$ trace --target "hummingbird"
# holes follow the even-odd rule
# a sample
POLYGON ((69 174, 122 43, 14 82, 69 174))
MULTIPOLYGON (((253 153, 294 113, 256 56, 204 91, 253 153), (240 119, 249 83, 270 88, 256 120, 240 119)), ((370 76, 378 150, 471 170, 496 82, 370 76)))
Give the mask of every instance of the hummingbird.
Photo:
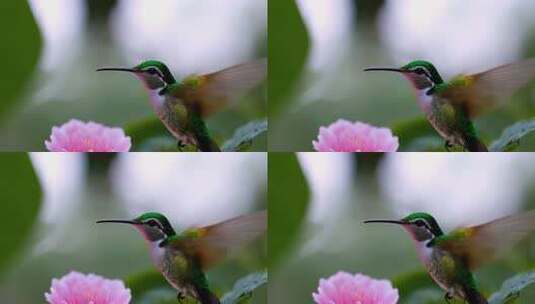
POLYGON ((524 86, 535 77, 535 58, 501 66, 481 73, 470 75, 458 75, 446 83, 433 64, 427 61, 419 60, 413 61, 400 68, 368 68, 364 71, 388 71, 400 73, 410 82, 415 92, 418 103, 428 120, 441 137, 445 138, 445 145, 448 150, 454 145, 462 146, 465 150, 473 152, 483 152, 488 150, 484 143, 479 138, 472 121, 477 115, 498 104, 502 103, 516 91, 524 86))
POLYGON ((190 75, 177 82, 169 69, 163 62, 155 60, 145 61, 132 68, 122 68, 108 67, 96 69, 99 71, 115 71, 132 73, 141 81, 148 93, 151 106, 159 118, 168 130, 178 141, 178 147, 182 148, 187 145, 194 145, 199 151, 213 152, 220 151, 219 147, 210 135, 204 120, 207 116, 219 110, 262 82, 266 77, 267 61, 266 58, 229 67, 223 70, 203 75, 190 75))
POLYGON ((413 213, 400 220, 367 220, 363 223, 388 223, 400 225, 409 233, 414 242, 420 259, 433 279, 442 289, 446 291, 445 298, 447 302, 455 298, 463 300, 470 304, 487 304, 485 297, 478 291, 472 271, 484 263, 498 256, 535 230, 535 211, 530 211, 525 213, 501 218, 477 226, 458 228, 445 235, 434 217, 429 214, 421 212, 413 213))
POLYGON ((232 251, 264 234, 267 228, 267 214, 266 210, 241 216, 209 226, 187 229, 177 234, 166 217, 160 213, 154 212, 145 213, 132 220, 113 219, 109 220, 100 220, 96 223, 118 223, 131 225, 139 231, 148 245, 152 261, 156 268, 160 271, 171 286, 178 291, 179 302, 186 296, 196 299, 202 304, 219 304, 220 302, 216 295, 210 290, 204 271, 208 268, 219 262, 232 251))

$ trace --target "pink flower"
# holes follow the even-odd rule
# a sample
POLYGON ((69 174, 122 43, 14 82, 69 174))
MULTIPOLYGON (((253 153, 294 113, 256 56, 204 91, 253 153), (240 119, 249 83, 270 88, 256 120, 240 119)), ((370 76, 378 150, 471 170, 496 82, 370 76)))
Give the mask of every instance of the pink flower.
POLYGON ((86 275, 81 273, 73 271, 59 279, 53 279, 50 293, 45 293, 45 297, 48 303, 53 304, 128 304, 131 299, 131 293, 129 289, 125 288, 124 283, 119 280, 110 280, 94 274, 90 274, 86 275))
POLYGON ((319 152, 393 152, 397 151, 399 144, 398 138, 392 134, 391 130, 387 128, 381 128, 357 121, 354 123, 346 120, 340 119, 327 127, 320 127, 318 140, 313 142, 314 149, 319 152))
POLYGON ((339 272, 334 275, 326 279, 321 279, 317 293, 313 293, 313 299, 318 304, 396 304, 399 298, 398 290, 392 287, 391 282, 387 280, 379 280, 360 274, 353 275, 346 272, 339 272))
POLYGON ((59 127, 53 126, 50 141, 46 140, 45 143, 47 149, 52 152, 129 152, 131 145, 131 141, 130 137, 126 136, 124 132, 121 128, 111 128, 98 123, 92 122, 85 123, 76 119, 72 119, 59 127))

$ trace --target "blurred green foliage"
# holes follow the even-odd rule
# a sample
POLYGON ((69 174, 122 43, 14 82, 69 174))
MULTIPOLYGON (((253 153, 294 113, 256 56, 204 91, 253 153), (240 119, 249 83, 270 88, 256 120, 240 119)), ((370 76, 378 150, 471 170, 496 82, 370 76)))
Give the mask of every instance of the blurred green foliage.
POLYGON ((0 58, 2 58, 2 68, 4 76, 0 82, 0 91, 3 95, 0 104, 0 116, 2 115, 14 105, 19 95, 27 93, 24 90, 28 87, 29 81, 34 73, 41 51, 41 36, 39 30, 31 12, 27 1, 9 0, 0 2, 0 35, 3 41, 0 50, 0 58))
MULTIPOLYGON (((146 271, 134 274, 127 277, 125 281, 126 286, 131 289, 133 299, 141 299, 144 295, 152 290, 161 288, 166 289, 172 290, 167 282, 160 272, 153 268, 146 271)), ((175 299, 176 297, 176 292, 173 292, 175 299)))
POLYGON ((167 137, 171 138, 175 149, 176 150, 177 143, 168 132, 164 125, 162 123, 156 116, 152 116, 145 119, 130 123, 125 126, 125 133, 130 136, 133 144, 132 151, 151 151, 142 149, 145 145, 147 140, 158 137, 162 136, 162 134, 168 134, 167 137))
POLYGON ((41 189, 28 155, 20 153, 2 153, 0 160, 0 190, 0 200, 2 208, 2 219, 0 222, 0 239, 2 243, 2 250, 0 250, 0 272, 6 267, 9 261, 19 254, 21 250, 29 239, 33 228, 36 223, 41 204, 41 189))
POLYGON ((268 158, 268 181, 269 189, 268 194, 269 210, 268 241, 270 270, 273 271, 277 262, 291 251, 296 244, 298 239, 298 234, 303 224, 308 206, 309 200, 309 193, 308 186, 297 159, 296 155, 289 153, 269 153, 268 158))
POLYGON ((99 27, 108 25, 109 16, 117 4, 117 0, 86 0, 87 9, 88 13, 88 17, 90 25, 99 27))
POLYGON ((437 149, 444 151, 444 140, 440 138, 436 132, 425 118, 424 116, 400 121, 393 123, 392 130, 393 134, 399 138, 400 147, 398 151, 427 151, 432 150, 433 145, 437 149), (423 138, 427 138, 426 142, 422 142, 423 138))
POLYGON ((269 68, 268 79, 269 113, 270 117, 274 116, 277 112, 285 108, 284 102, 291 94, 294 89, 295 85, 301 76, 307 57, 309 46, 309 38, 295 1, 281 0, 270 0, 268 7, 268 14, 270 22, 268 23, 269 41, 268 45, 269 59, 269 68))
POLYGON ((400 301, 402 302, 407 300, 415 290, 421 289, 432 288, 436 288, 436 286, 427 272, 422 269, 421 270, 405 273, 398 276, 392 279, 393 286, 398 289, 400 297, 400 301))

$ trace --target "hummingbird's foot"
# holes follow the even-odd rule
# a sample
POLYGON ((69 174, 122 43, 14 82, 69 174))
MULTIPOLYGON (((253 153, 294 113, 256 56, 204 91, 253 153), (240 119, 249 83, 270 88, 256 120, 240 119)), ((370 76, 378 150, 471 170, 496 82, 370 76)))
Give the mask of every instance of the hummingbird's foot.
POLYGON ((182 150, 187 146, 180 140, 177 141, 177 146, 178 150, 182 150))
POLYGON ((449 304, 453 300, 453 296, 450 292, 446 292, 444 296, 445 301, 449 304))
POLYGON ((182 292, 178 292, 177 295, 177 297, 178 303, 182 303, 185 299, 185 297, 182 292))
POLYGON ((446 150, 446 151, 451 152, 451 151, 454 146, 450 141, 446 140, 445 142, 445 146, 444 146, 446 150))

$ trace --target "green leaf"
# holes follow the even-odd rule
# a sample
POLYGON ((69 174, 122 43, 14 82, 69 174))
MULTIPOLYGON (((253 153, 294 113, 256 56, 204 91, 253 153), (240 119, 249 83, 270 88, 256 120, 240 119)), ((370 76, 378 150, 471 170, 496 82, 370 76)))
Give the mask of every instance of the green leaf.
POLYGON ((221 304, 244 304, 248 302, 252 296, 252 292, 257 288, 267 283, 268 277, 267 271, 263 271, 250 274, 238 280, 234 285, 233 289, 229 292, 224 295, 221 300, 221 304))
POLYGON ((254 138, 267 131, 268 127, 267 119, 263 119, 247 123, 247 124, 237 129, 232 138, 227 141, 222 147, 222 151, 229 152, 235 152, 246 151, 251 145, 254 138))
POLYGON ((272 118, 283 106, 284 101, 288 98, 300 76, 307 59, 309 44, 309 39, 308 34, 295 1, 281 0, 270 0, 268 7, 268 16, 269 20, 268 27, 269 37, 268 41, 269 63, 268 83, 269 107, 269 114, 272 118))
POLYGON ((2 38, 2 45, 0 48, 0 58, 2 58, 2 69, 6 75, 0 82, 0 92, 2 92, 2 100, 0 103, 0 115, 3 115, 13 105, 24 90, 32 76, 39 59, 41 48, 41 36, 27 1, 6 0, 8 1, 0 1, 0 35, 2 38))
POLYGON ((502 285, 499 291, 493 294, 489 299, 489 304, 509 304, 514 302, 518 298, 521 291, 523 289, 529 285, 535 283, 535 271, 519 274, 505 281, 502 285))
POLYGON ((0 240, 2 240, 2 248, 0 251, 0 270, 4 269, 10 260, 14 258, 28 240, 30 236, 33 226, 37 219, 41 201, 41 191, 39 182, 35 173, 28 155, 21 153, 1 153, 0 158, 0 199, 3 217, 0 223, 0 240))
POLYGON ((271 268, 277 262, 290 250, 294 247, 298 239, 298 234, 304 221, 309 201, 309 193, 308 186, 298 161, 296 155, 292 153, 269 153, 268 158, 268 189, 269 212, 270 214, 268 228, 269 263, 271 268))
POLYGON ((489 150, 495 152, 507 152, 516 150, 518 148, 521 138, 534 131, 535 131, 535 119, 526 121, 518 122, 504 130, 500 138, 492 143, 489 150))

